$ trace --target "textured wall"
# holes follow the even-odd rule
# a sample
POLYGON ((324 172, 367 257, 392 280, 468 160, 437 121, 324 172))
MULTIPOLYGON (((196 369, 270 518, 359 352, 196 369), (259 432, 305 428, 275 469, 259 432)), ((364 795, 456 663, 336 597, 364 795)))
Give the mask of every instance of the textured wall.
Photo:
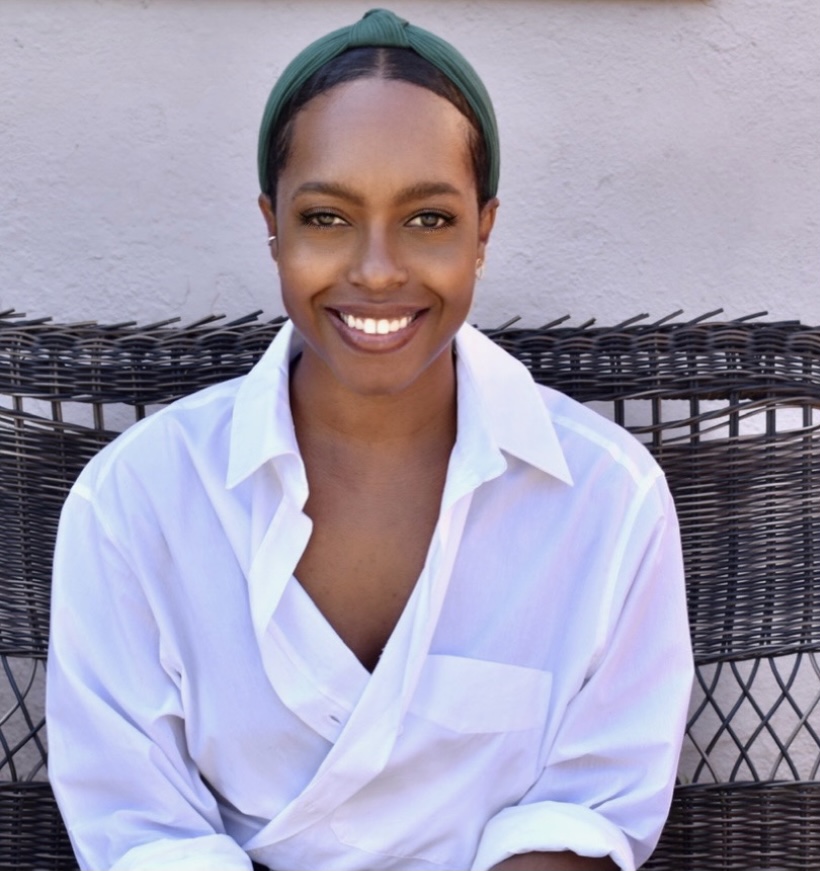
MULTIPOLYGON (((519 313, 531 325, 566 313, 610 323, 642 310, 660 316, 680 307, 693 315, 722 305, 731 316, 767 309, 775 316, 820 322, 820 231, 820 4, 815 0, 445 0, 395 0, 391 8, 453 40, 478 67, 496 101, 503 137, 502 209, 472 319, 488 327, 519 313)), ((373 3, 350 0, 95 0, 1 0, 0 28, 0 306, 63 319, 152 320, 179 313, 189 320, 216 310, 234 316, 261 307, 270 316, 280 311, 276 281, 256 207, 255 140, 261 110, 271 83, 288 59, 310 39, 358 16, 373 3)))

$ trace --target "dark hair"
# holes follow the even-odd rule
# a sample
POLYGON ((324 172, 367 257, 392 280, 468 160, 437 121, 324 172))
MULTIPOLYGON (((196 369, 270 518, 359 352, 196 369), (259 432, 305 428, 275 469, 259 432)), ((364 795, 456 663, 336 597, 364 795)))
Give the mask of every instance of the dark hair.
POLYGON ((489 199, 489 158, 486 144, 478 119, 461 90, 440 70, 411 49, 391 47, 361 47, 349 50, 333 58, 313 74, 296 92, 284 108, 271 138, 271 145, 267 158, 269 189, 265 192, 275 205, 278 178, 288 161, 292 139, 294 119, 300 110, 314 98, 341 84, 364 78, 377 78, 407 82, 424 88, 447 100, 459 110, 469 123, 468 146, 476 182, 479 206, 483 206, 489 199))

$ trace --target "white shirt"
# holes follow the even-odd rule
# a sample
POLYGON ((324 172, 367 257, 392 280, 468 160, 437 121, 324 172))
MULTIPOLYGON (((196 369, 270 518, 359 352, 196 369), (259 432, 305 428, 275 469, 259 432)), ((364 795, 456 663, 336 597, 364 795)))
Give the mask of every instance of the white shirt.
POLYGON ((610 855, 622 869, 635 869, 653 849, 668 810, 691 683, 691 661, 678 530, 673 505, 660 470, 642 446, 619 427, 557 392, 536 386, 523 366, 468 325, 457 336, 458 429, 436 526, 423 571, 374 672, 365 671, 292 576, 311 533, 305 471, 295 437, 288 396, 288 368, 299 341, 288 323, 250 374, 186 397, 131 428, 90 462, 66 500, 56 549, 47 701, 51 779, 82 868, 240 870, 257 861, 279 871, 361 871, 489 868, 514 852, 570 850, 589 856, 610 855))

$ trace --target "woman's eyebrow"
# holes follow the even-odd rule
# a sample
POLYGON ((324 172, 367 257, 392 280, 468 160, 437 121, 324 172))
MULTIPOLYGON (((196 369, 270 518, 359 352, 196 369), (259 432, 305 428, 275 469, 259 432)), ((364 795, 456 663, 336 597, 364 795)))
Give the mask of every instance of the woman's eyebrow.
POLYGON ((439 195, 459 195, 461 192, 458 188, 447 182, 422 182, 408 187, 402 190, 396 198, 396 203, 400 205, 417 200, 439 195))
POLYGON ((297 188, 292 197, 293 200, 305 193, 317 193, 331 196, 349 201, 356 205, 364 205, 364 198, 345 185, 333 182, 312 181, 304 183, 297 188))
MULTIPOLYGON (((461 191, 453 185, 447 182, 421 182, 409 186, 401 190, 395 198, 395 204, 400 205, 434 196, 445 195, 460 195, 461 191)), ((335 182, 312 181, 304 183, 297 188, 293 195, 294 200, 304 193, 316 193, 340 198, 359 206, 364 205, 364 198, 346 185, 335 182)))

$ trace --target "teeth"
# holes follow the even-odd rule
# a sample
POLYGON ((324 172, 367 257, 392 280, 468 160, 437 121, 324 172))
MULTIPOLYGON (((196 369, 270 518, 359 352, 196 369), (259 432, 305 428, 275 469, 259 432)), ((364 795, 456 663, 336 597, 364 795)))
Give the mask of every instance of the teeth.
POLYGON ((349 328, 364 332, 369 335, 385 335, 394 333, 405 328, 412 322, 413 318, 409 316, 396 319, 386 319, 362 318, 340 312, 340 316, 342 320, 349 328))

